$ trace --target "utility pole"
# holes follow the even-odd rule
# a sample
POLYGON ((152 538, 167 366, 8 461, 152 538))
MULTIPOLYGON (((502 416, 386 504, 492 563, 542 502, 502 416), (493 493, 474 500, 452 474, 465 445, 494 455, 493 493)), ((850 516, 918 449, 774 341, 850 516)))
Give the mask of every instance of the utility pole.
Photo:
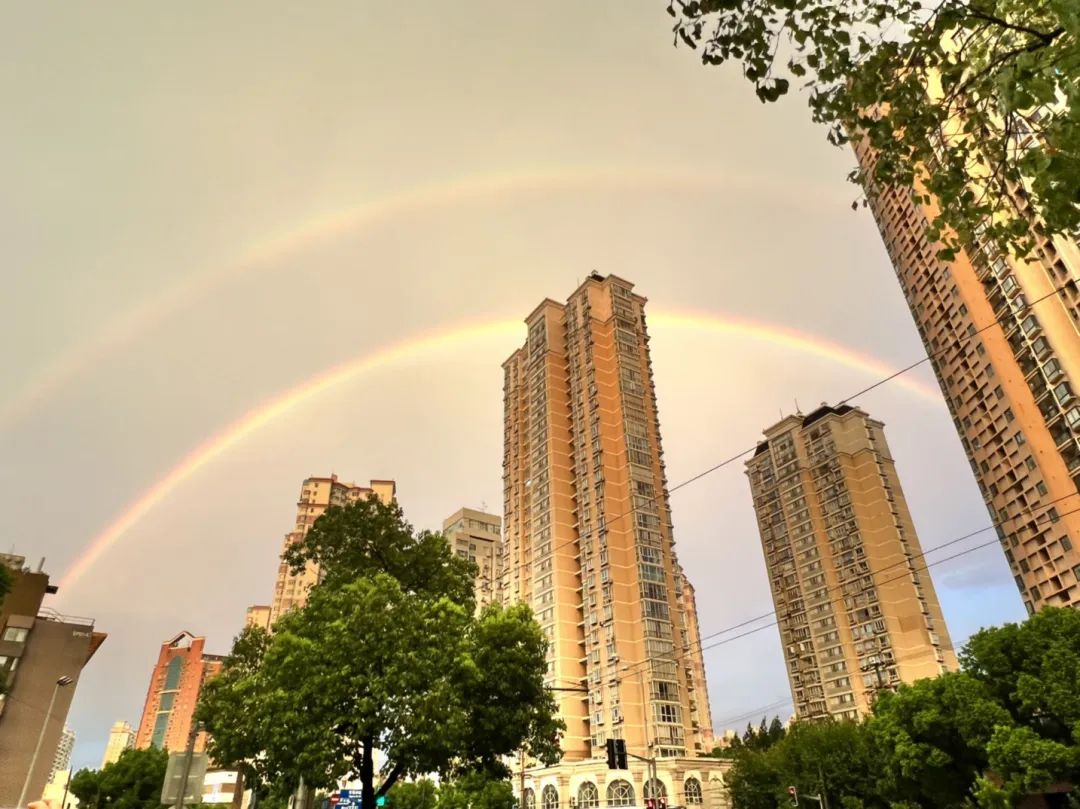
POLYGON ((525 774, 525 751, 523 746, 519 753, 519 808, 524 809, 525 774))
POLYGON ((190 731, 185 753, 181 779, 174 807, 174 809, 183 809, 194 752, 194 748, 196 739, 199 729, 201 723, 193 723, 190 731))
POLYGON ((829 809, 829 806, 827 798, 825 780, 820 762, 817 767, 819 776, 819 782, 820 798, 819 802, 823 809, 829 809))

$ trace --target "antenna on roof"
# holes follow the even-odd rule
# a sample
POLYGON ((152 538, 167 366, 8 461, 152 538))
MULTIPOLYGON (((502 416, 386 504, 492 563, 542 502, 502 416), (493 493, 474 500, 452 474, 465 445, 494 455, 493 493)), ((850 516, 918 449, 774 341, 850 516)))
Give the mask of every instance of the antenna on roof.
POLYGON ((796 414, 800 414, 801 412, 801 408, 800 408, 796 397, 794 400, 795 406, 795 410, 796 414))

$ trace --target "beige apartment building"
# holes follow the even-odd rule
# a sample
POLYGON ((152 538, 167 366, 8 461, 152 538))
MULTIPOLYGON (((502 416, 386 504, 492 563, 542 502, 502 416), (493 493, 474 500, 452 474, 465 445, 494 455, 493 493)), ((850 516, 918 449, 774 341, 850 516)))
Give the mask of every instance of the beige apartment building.
MULTIPOLYGON (((866 194, 904 293, 938 379, 1025 604, 1030 612, 1046 605, 1080 605, 1080 398, 1080 288, 1080 248, 1075 240, 1043 237, 1032 230, 1038 249, 1030 260, 1015 259, 976 237, 950 261, 943 261, 926 235, 927 222, 936 216, 937 207, 915 202, 910 189, 892 188, 866 194)), ((854 148, 861 163, 869 167, 874 157, 863 143, 854 148)))
POLYGON ((270 605, 253 605, 247 608, 245 615, 245 627, 256 626, 264 629, 269 630, 271 609, 270 605))
MULTIPOLYGON (((332 506, 344 506, 361 498, 376 496, 385 503, 391 502, 396 496, 396 483, 391 480, 372 480, 367 487, 339 481, 335 474, 328 477, 310 477, 303 482, 297 504, 297 513, 294 527, 284 538, 282 552, 303 538, 317 518, 332 506)), ((306 602, 308 590, 320 580, 320 570, 316 564, 310 562, 304 571, 298 574, 291 573, 287 564, 281 560, 272 601, 267 614, 264 607, 256 605, 248 609, 246 620, 248 624, 255 623, 269 628, 285 612, 306 602)))
POLYGON ((134 747, 136 731, 128 721, 117 721, 112 725, 102 761, 101 768, 118 761, 123 752, 134 747))
POLYGON ((722 761, 696 758, 712 749, 712 730, 693 598, 675 553, 644 312, 645 301, 623 278, 591 274, 565 304, 546 299, 526 318, 527 342, 504 363, 504 555, 502 588, 505 601, 530 603, 549 642, 547 683, 554 689, 566 730, 562 740, 563 761, 552 769, 524 766, 515 782, 525 807, 644 805, 644 798, 666 796, 669 804, 723 806, 722 761), (610 738, 624 738, 629 755, 657 761, 654 781, 645 762, 632 758, 628 771, 607 770, 604 745, 610 738))
POLYGON ((810 414, 790 416, 769 428, 747 467, 797 717, 853 718, 869 712, 876 691, 956 669, 957 661, 881 424, 856 407, 823 405, 810 414))
POLYGON ((501 518, 476 509, 462 508, 443 521, 442 532, 456 555, 473 562, 478 566, 475 582, 475 591, 477 612, 498 599, 498 589, 501 572, 501 518))
POLYGON ((58 591, 41 565, 31 570, 23 556, 0 553, 0 561, 13 577, 12 589, 0 602, 0 682, 6 686, 6 693, 0 695, 0 807, 16 807, 41 798, 54 766, 54 752, 61 748, 67 715, 83 670, 108 636, 98 630, 93 619, 60 615, 44 605, 46 597, 58 591))

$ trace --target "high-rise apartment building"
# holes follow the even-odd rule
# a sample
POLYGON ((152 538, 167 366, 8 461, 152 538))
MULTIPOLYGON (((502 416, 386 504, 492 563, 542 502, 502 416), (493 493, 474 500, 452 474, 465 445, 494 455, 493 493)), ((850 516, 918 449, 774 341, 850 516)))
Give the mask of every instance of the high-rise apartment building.
POLYGON ((442 531, 455 554, 476 564, 478 568, 475 580, 475 597, 478 611, 497 599, 501 572, 501 518, 475 509, 463 508, 444 521, 442 531))
POLYGON ((45 597, 58 591, 40 565, 36 571, 27 568, 23 557, 0 553, 0 564, 6 565, 13 577, 13 588, 0 603, 0 681, 6 683, 7 693, 0 696, 0 806, 19 806, 20 797, 34 801, 41 797, 54 763, 54 753, 59 748, 67 716, 82 670, 106 638, 104 633, 96 631, 93 620, 62 616, 42 605, 45 597))
POLYGON ((270 621, 271 607, 268 605, 254 605, 247 608, 245 618, 245 626, 257 626, 268 630, 270 627, 270 621))
MULTIPOLYGON (((204 683, 220 671, 225 657, 204 653, 205 638, 195 636, 185 630, 161 645, 157 662, 152 673, 135 744, 140 750, 152 747, 180 753, 185 750, 194 727, 194 714, 204 683)), ((195 752, 205 750, 206 733, 196 733, 195 752)))
MULTIPOLYGON (((283 553, 293 544, 300 541, 310 529, 311 525, 331 506, 344 506, 359 499, 374 496, 387 503, 394 499, 397 485, 391 480, 371 480, 369 487, 339 481, 335 474, 329 477, 310 477, 303 482, 297 506, 297 514, 294 528, 285 536, 282 549, 283 553)), ((306 569, 298 574, 292 574, 283 560, 280 564, 268 620, 269 627, 285 612, 294 607, 302 606, 306 602, 308 590, 320 581, 320 570, 316 564, 308 563, 306 569)), ((249 618, 262 619, 259 613, 251 614, 254 607, 249 610, 249 618)))
POLYGON ((882 426, 857 407, 824 405, 808 415, 792 415, 767 429, 747 467, 797 717, 804 718, 835 717, 852 718, 868 712, 876 691, 956 669, 956 658, 882 426))
POLYGON ((52 767, 49 774, 49 782, 54 781, 58 772, 64 771, 70 769, 72 755, 76 739, 75 731, 65 725, 62 732, 54 754, 52 767))
POLYGON ((122 753, 134 747, 136 733, 134 728, 126 721, 118 721, 112 725, 101 766, 102 768, 119 760, 122 753))
POLYGON ((719 777, 720 762, 693 757, 709 750, 712 735, 696 619, 686 614, 694 606, 675 554, 644 311, 645 301, 625 279, 592 274, 564 304, 547 299, 526 318, 527 342, 504 363, 504 529, 503 598, 530 604, 549 642, 546 683, 554 689, 565 728, 562 764, 547 770, 534 768, 521 777, 523 807, 642 805, 643 799, 667 794, 670 804, 701 803, 703 794, 719 794, 710 779, 719 777), (654 782, 643 763, 632 759, 629 772, 607 771, 604 759, 606 740, 624 738, 629 754, 658 760, 654 782))
MULTIPOLYGON (((927 236, 927 222, 936 216, 937 206, 914 201, 911 189, 895 188, 869 190, 867 197, 993 521, 1026 607, 1031 611, 1046 605, 1080 605, 1080 312, 1080 248, 1075 240, 1044 237, 1032 228, 1036 253, 1025 261, 1005 254, 980 237, 963 247, 952 261, 942 260, 927 236)), ((856 155, 867 168, 875 158, 866 144, 856 143, 856 155)), ((1020 190, 1022 213, 1029 216, 1020 190)))

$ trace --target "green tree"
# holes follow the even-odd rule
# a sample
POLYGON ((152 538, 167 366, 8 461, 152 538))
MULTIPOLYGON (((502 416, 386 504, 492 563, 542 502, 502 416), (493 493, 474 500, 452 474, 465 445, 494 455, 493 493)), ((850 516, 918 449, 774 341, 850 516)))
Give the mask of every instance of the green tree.
POLYGON ((473 772, 441 785, 438 791, 437 809, 515 809, 516 802, 510 782, 504 778, 493 778, 483 772, 473 772))
POLYGON ((543 762, 554 763, 559 756, 554 700, 544 685, 546 641, 527 607, 491 607, 478 617, 473 615, 472 565, 459 565, 445 544, 412 533, 398 510, 368 501, 326 513, 313 527, 314 539, 291 559, 297 564, 320 563, 327 577, 312 590, 306 606, 281 618, 271 638, 249 631, 241 635, 220 676, 206 687, 199 713, 211 734, 210 753, 216 760, 246 767, 262 782, 295 784, 301 776, 313 788, 326 787, 344 777, 361 781, 364 809, 368 809, 402 777, 436 772, 448 777, 476 771, 505 776, 503 757, 520 748, 543 762), (389 761, 377 786, 372 757, 377 748, 389 761))
POLYGON ((78 771, 70 780, 69 791, 78 798, 81 806, 88 809, 159 809, 168 758, 168 754, 162 750, 151 748, 143 750, 128 750, 122 753, 119 759, 98 771, 86 769, 78 771))
POLYGON ((832 805, 844 807, 884 807, 889 804, 879 797, 878 782, 880 759, 874 747, 874 741, 865 725, 851 721, 797 722, 775 745, 763 750, 744 749, 735 756, 735 762, 727 778, 734 806, 740 809, 771 809, 788 804, 787 787, 794 786, 802 793, 825 795, 832 805))
POLYGON ((900 687, 895 693, 885 692, 878 696, 870 729, 886 763, 882 770, 883 790, 895 799, 944 808, 965 806, 972 783, 986 771, 988 763, 986 749, 997 726, 1012 724, 1008 714, 994 699, 989 689, 984 684, 964 673, 954 673, 900 687))
POLYGON ((774 716, 767 730, 767 736, 770 746, 775 745, 784 738, 786 732, 785 728, 778 716, 774 716))
POLYGON ((436 809, 437 803, 437 788, 434 782, 425 778, 412 782, 400 782, 389 792, 388 801, 391 809, 436 809))
POLYGON ((704 64, 738 63, 763 102, 777 101, 798 81, 804 85, 814 120, 826 124, 831 143, 844 144, 852 132, 864 134, 879 156, 867 174, 857 170, 849 178, 865 186, 920 186, 943 202, 930 233, 954 244, 966 242, 980 224, 988 227, 987 236, 1020 252, 1029 248, 1027 220, 1017 212, 1014 190, 1026 178, 1033 207, 1050 233, 1071 233, 1080 228, 1080 23, 1080 5, 1074 0, 875 0, 670 0, 668 11, 675 19, 676 40, 699 50, 704 64))
POLYGON ((0 604, 2 604, 6 596, 11 590, 13 586, 13 578, 7 565, 0 562, 0 604))
POLYGON ((300 572, 310 565, 318 565, 325 576, 324 584, 332 588, 362 577, 385 573, 395 578, 406 592, 435 597, 445 597, 471 611, 475 606, 474 586, 476 565, 453 554, 450 545, 441 534, 424 531, 416 532, 405 519, 401 508, 395 501, 387 504, 375 497, 367 497, 343 507, 332 507, 319 517, 301 541, 289 547, 282 557, 294 572, 300 572))

